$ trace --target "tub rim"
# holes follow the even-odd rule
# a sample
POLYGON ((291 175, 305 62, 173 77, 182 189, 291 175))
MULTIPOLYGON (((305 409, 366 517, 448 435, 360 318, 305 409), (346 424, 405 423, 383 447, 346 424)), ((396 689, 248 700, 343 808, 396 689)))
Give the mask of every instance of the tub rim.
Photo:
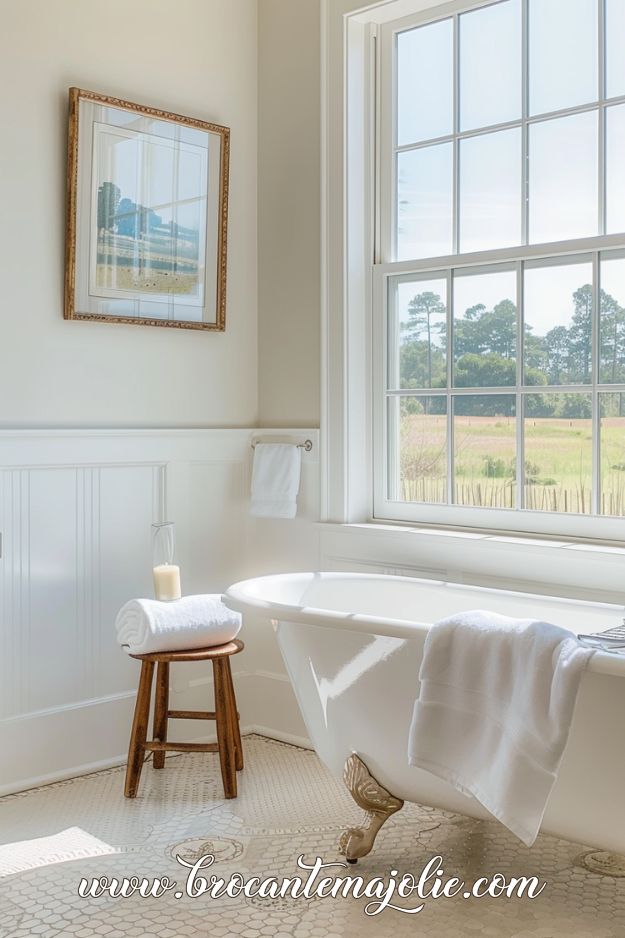
MULTIPOLYGON (((260 583, 267 585, 268 581, 311 582, 318 578, 338 580, 375 580, 419 584, 454 590, 469 590, 477 594, 503 594, 514 597, 538 599, 546 604, 572 602, 577 605, 614 610, 618 617, 622 617, 623 607, 617 604, 547 595, 425 578, 373 573, 325 571, 303 571, 289 574, 273 574, 236 581, 223 593, 222 600, 227 607, 241 613, 251 611, 275 622, 292 622, 324 628, 332 628, 404 639, 411 639, 418 635, 426 635, 433 623, 387 617, 339 612, 321 607, 302 606, 267 599, 254 593, 260 583)), ((597 651, 589 661, 587 671, 621 677, 625 677, 625 656, 597 651)))

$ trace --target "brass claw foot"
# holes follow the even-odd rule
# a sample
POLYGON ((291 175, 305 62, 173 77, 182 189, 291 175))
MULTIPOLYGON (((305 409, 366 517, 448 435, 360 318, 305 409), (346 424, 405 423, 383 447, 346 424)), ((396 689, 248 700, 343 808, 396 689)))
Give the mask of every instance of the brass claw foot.
POLYGON ((389 817, 403 807, 404 802, 394 796, 372 777, 363 761, 354 752, 346 761, 343 774, 345 784, 357 805, 366 812, 365 823, 362 827, 350 828, 342 833, 339 843, 339 851, 351 863, 355 863, 357 859, 366 856, 372 849, 378 832, 389 817))

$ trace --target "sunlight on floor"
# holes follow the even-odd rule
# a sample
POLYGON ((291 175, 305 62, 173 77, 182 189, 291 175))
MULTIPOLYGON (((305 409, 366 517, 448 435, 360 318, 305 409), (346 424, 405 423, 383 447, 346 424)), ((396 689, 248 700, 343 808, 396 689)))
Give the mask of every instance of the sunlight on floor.
POLYGON ((78 827, 71 827, 50 836, 0 845, 0 877, 3 877, 53 864, 114 854, 121 851, 107 844, 78 827))

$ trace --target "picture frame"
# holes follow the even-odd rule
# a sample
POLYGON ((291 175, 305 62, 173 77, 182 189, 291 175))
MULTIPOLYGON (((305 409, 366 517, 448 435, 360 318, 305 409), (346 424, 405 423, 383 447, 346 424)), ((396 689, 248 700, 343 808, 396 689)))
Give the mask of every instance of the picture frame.
POLYGON ((64 319, 217 331, 225 330, 230 134, 228 127, 73 87, 69 91, 66 246, 64 319))

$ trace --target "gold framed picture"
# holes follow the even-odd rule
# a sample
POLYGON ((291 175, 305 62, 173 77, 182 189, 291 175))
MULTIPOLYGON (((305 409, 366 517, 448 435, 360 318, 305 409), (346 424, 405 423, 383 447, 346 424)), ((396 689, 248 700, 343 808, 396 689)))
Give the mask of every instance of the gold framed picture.
POLYGON ((88 320, 219 331, 225 330, 229 151, 229 128, 76 88, 70 89, 65 290, 64 318, 72 320, 88 320))

